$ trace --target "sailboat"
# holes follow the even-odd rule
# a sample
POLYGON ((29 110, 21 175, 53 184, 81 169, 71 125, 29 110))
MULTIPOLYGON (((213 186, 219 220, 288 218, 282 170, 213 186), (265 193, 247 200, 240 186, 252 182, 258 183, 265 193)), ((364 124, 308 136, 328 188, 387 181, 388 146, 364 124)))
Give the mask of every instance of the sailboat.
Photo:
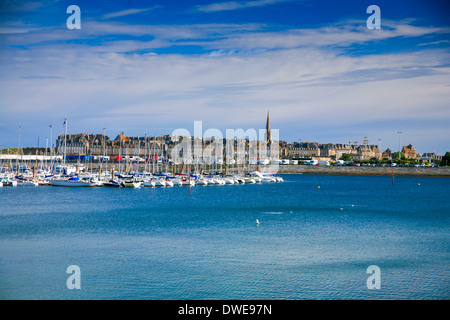
POLYGON ((265 175, 259 172, 260 171, 256 171, 249 174, 249 175, 253 177, 257 177, 261 179, 263 183, 264 182, 266 183, 269 182, 277 182, 277 179, 273 176, 269 175, 265 175))
POLYGON ((76 176, 65 179, 57 179, 51 180, 49 181, 49 185, 53 186, 72 187, 90 187, 91 183, 89 181, 85 181, 78 179, 80 178, 76 176))
POLYGON ((142 183, 137 181, 131 180, 121 181, 121 186, 125 187, 126 188, 140 188, 142 185, 142 183))
POLYGON ((166 185, 166 187, 173 187, 174 185, 174 183, 170 179, 166 177, 165 183, 166 185))
POLYGON ((143 185, 145 187, 155 187, 156 185, 155 181, 152 179, 148 179, 150 180, 144 180, 143 185))
POLYGON ((16 183, 17 181, 17 186, 39 186, 39 183, 35 181, 23 180, 17 180, 16 183))
POLYGON ((108 187, 118 188, 122 186, 121 185, 120 183, 112 179, 107 182, 103 182, 103 186, 108 187))
POLYGON ((200 175, 196 177, 198 178, 195 180, 197 185, 201 185, 205 186, 208 185, 208 181, 204 178, 202 177, 204 176, 200 175))
POLYGON ((161 178, 156 178, 155 180, 154 178, 155 186, 164 187, 166 186, 166 182, 165 179, 161 178))

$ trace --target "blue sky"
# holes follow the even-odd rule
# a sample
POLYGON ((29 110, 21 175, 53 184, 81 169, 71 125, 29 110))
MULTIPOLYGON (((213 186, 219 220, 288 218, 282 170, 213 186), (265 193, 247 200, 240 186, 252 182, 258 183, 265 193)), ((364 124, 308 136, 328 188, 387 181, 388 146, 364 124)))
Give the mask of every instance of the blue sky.
POLYGON ((45 146, 45 139, 50 137, 49 124, 53 125, 53 138, 63 131, 63 119, 68 116, 69 132, 106 133, 113 138, 121 131, 130 136, 169 134, 178 127, 193 131, 193 120, 203 120, 203 128, 233 129, 264 128, 266 113, 270 110, 272 127, 280 129, 280 139, 290 141, 316 141, 320 143, 346 143, 368 137, 370 143, 397 150, 400 130, 401 145, 412 143, 418 152, 443 153, 450 150, 450 73, 450 10, 445 1, 322 1, 300 0, 198 1, 139 1, 133 0, 51 1, 2 1, 0 8, 0 147, 16 147, 20 124, 22 146, 45 146), (366 28, 367 7, 373 3, 381 7, 381 31, 366 28), (81 10, 81 30, 70 30, 66 28, 67 6, 77 4, 81 10))

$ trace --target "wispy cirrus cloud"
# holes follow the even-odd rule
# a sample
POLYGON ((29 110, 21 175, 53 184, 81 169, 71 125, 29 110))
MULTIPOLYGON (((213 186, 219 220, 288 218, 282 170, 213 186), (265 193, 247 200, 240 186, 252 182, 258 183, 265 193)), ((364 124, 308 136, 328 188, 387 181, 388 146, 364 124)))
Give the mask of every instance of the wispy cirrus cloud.
POLYGON ((42 1, 24 1, 26 2, 20 1, 8 0, 6 1, 2 1, 2 3, 0 6, 0 12, 12 12, 27 11, 31 11, 42 7, 48 4, 49 3, 54 3, 54 1, 49 1, 46 3, 42 1))
POLYGON ((151 7, 138 9, 136 8, 123 10, 106 14, 102 16, 102 19, 107 19, 120 17, 138 14, 153 10, 154 10, 161 7, 162 6, 156 5, 151 7))
POLYGON ((213 12, 226 11, 242 9, 249 8, 266 6, 284 2, 292 1, 294 0, 255 0, 251 1, 232 1, 222 2, 205 5, 199 5, 195 7, 197 11, 204 12, 213 12))

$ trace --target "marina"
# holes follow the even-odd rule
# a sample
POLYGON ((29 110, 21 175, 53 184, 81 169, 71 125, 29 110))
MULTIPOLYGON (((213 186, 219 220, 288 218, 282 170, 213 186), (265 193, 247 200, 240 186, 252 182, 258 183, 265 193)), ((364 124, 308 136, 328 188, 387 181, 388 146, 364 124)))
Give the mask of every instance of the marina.
POLYGON ((251 172, 245 174, 197 173, 160 173, 138 172, 123 174, 114 171, 86 172, 79 172, 75 167, 67 166, 65 167, 59 167, 59 173, 55 174, 50 171, 25 169, 18 175, 13 172, 4 171, 0 176, 0 187, 6 186, 17 187, 26 186, 35 187, 42 186, 65 187, 115 187, 119 188, 160 187, 187 186, 191 187, 195 186, 247 184, 260 183, 275 183, 284 181, 282 177, 257 171, 251 172), (71 175, 66 173, 71 171, 71 175))

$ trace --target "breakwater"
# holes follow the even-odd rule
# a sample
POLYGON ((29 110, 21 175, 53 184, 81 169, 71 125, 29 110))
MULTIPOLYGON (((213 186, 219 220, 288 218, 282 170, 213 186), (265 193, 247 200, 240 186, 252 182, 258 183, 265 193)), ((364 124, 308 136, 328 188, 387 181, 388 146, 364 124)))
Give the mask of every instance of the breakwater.
MULTIPOLYGON (((388 176, 392 175, 392 167, 347 166, 325 166, 303 165, 279 165, 276 174, 300 174, 345 175, 363 175, 388 176)), ((394 176, 411 176, 450 177, 450 167, 394 167, 394 176)), ((99 163, 89 163, 85 165, 86 169, 91 171, 108 170, 114 169, 116 172, 121 171, 133 171, 137 168, 129 164, 129 166, 122 164, 121 166, 117 163, 112 163, 100 165, 99 163)), ((203 168, 203 172, 215 172, 216 170, 223 173, 240 173, 258 170, 265 171, 264 168, 260 168, 255 165, 250 168, 242 168, 238 169, 237 167, 219 168, 214 169, 209 167, 203 168)), ((159 172, 163 171, 174 172, 187 172, 187 166, 176 165, 170 165, 165 168, 158 167, 154 169, 147 167, 143 164, 139 164, 138 171, 147 170, 151 172, 159 172)), ((190 171, 194 172, 198 169, 193 165, 190 171)))
MULTIPOLYGON (((336 175, 374 175, 385 176, 392 175, 392 167, 380 167, 348 166, 324 166, 302 165, 280 165, 278 171, 279 174, 313 174, 336 175)), ((394 176, 419 176, 442 177, 450 177, 450 167, 394 167, 394 176)))

